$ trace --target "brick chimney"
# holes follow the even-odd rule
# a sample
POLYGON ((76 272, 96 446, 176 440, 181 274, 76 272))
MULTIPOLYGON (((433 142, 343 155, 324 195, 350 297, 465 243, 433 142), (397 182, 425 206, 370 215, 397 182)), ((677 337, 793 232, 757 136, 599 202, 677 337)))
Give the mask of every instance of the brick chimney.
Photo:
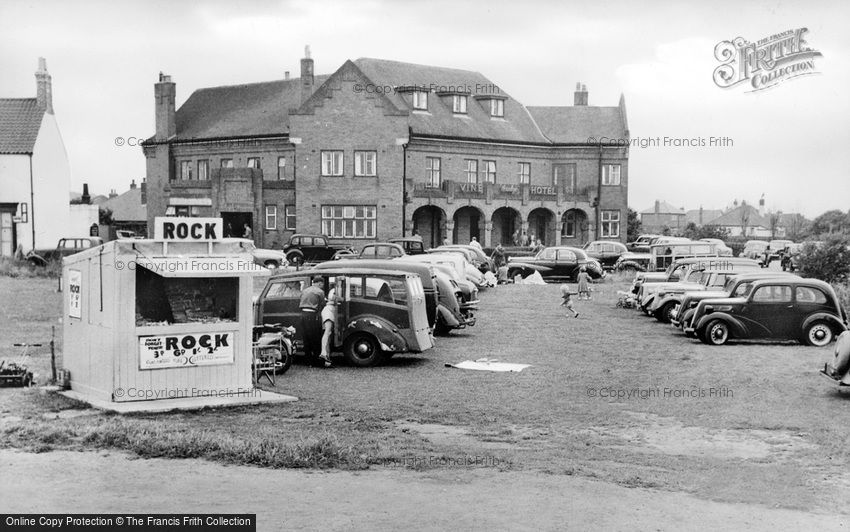
POLYGON ((146 205, 147 201, 146 186, 146 178, 142 178, 142 181, 140 187, 140 201, 142 205, 146 205))
POLYGON ((301 59, 301 103, 304 103, 313 94, 314 76, 314 64, 313 60, 310 56, 310 48, 308 44, 304 50, 305 57, 301 59))
POLYGON ((290 71, 286 70, 284 74, 284 80, 290 80, 290 71))
POLYGON ((659 214, 660 212, 660 202, 659 200, 655 200, 654 209, 655 214, 659 214))
POLYGON ((164 141, 176 135, 175 104, 176 84, 171 81, 171 77, 160 72, 159 77, 159 82, 155 84, 155 115, 156 129, 155 140, 160 141, 164 141))
POLYGON ((83 191, 80 199, 80 203, 83 204, 87 204, 85 205, 91 204, 91 198, 89 192, 88 184, 84 182, 83 187, 83 191))
POLYGON ((108 195, 109 199, 111 199, 117 197, 118 195, 115 189, 111 189, 108 195))
POLYGON ((574 106, 588 106, 588 94, 587 89, 585 85, 580 82, 576 84, 576 90, 574 94, 574 106))
POLYGON ((35 74, 37 85, 37 104, 38 108, 42 109, 48 114, 54 114, 52 99, 52 82, 51 77, 47 70, 45 58, 41 57, 38 60, 38 69, 35 74))

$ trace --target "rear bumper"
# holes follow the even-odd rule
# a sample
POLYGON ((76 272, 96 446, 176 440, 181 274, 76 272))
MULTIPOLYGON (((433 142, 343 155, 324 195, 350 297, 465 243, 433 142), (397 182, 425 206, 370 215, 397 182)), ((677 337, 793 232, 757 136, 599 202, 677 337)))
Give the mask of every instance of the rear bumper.
POLYGON ((850 386, 850 373, 846 373, 843 375, 838 375, 833 367, 827 363, 825 363, 824 368, 819 371, 820 374, 827 378, 831 381, 837 383, 841 387, 850 386))

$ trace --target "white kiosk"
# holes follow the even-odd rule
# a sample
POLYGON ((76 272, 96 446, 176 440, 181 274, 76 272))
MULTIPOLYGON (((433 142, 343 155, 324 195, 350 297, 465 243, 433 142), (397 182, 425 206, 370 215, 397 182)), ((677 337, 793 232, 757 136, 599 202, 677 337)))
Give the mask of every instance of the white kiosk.
POLYGON ((223 239, 220 218, 157 217, 153 240, 130 239, 113 241, 63 259, 63 274, 66 284, 63 300, 64 344, 63 366, 70 372, 71 389, 67 394, 96 406, 119 411, 146 411, 296 399, 256 389, 252 377, 253 276, 269 274, 267 270, 253 263, 253 243, 243 239, 223 239))

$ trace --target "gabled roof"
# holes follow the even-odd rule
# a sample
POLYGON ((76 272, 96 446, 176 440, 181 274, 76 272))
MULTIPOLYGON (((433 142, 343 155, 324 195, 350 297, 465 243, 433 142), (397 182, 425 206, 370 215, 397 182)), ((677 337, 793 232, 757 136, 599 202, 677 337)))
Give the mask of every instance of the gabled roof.
POLYGON ((706 222, 706 225, 722 226, 729 227, 740 227, 742 224, 742 216, 745 211, 749 217, 747 223, 747 227, 761 227, 768 228, 770 224, 768 220, 761 216, 756 208, 750 205, 741 205, 712 220, 706 222))
MULTIPOLYGON (((181 140, 288 134, 289 130, 289 109, 298 107, 301 103, 301 91, 300 78, 239 85, 197 89, 176 112, 176 122, 177 138, 181 140)), ((324 75, 314 77, 314 86, 318 87, 329 77, 324 75)))
POLYGON ((135 187, 117 196, 108 199, 99 204, 101 206, 111 210, 113 220, 121 222, 134 221, 147 221, 147 209, 141 202, 141 187, 135 187))
POLYGON ((552 142, 561 144, 594 143, 605 137, 612 139, 626 139, 628 135, 626 121, 620 107, 616 106, 608 107, 586 106, 578 106, 544 107, 528 107, 529 111, 543 132, 552 142), (596 140, 587 141, 591 137, 596 140))
POLYGON ((45 110, 38 107, 36 98, 2 98, 0 102, 0 154, 32 154, 45 110))
POLYGON ((444 137, 548 143, 524 106, 502 90, 493 82, 478 72, 449 68, 361 57, 353 62, 377 87, 423 87, 437 91, 457 89, 468 92, 467 112, 466 116, 455 116, 452 110, 451 97, 442 98, 434 92, 428 94, 428 112, 414 112, 410 100, 392 90, 388 96, 398 108, 411 110, 409 124, 414 135, 418 134, 444 137), (475 99, 489 95, 504 98, 504 118, 490 118, 489 101, 475 99))
POLYGON ((719 217, 723 214, 723 211, 719 209, 701 209, 694 209, 686 211, 686 222, 692 222, 698 225, 701 224, 705 224, 719 217))
MULTIPOLYGON (((663 201, 659 201, 658 214, 673 214, 684 215, 685 213, 683 209, 675 207, 669 203, 663 201)), ((640 214, 656 214, 656 210, 654 205, 648 209, 643 210, 640 214)))

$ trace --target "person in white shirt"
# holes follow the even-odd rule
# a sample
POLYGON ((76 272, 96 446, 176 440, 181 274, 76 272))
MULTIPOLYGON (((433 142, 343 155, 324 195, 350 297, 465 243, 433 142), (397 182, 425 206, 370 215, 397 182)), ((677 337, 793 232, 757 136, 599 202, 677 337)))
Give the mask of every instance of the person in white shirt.
POLYGON ((472 246, 473 246, 480 250, 482 249, 481 246, 476 237, 473 236, 471 240, 469 245, 472 246))

